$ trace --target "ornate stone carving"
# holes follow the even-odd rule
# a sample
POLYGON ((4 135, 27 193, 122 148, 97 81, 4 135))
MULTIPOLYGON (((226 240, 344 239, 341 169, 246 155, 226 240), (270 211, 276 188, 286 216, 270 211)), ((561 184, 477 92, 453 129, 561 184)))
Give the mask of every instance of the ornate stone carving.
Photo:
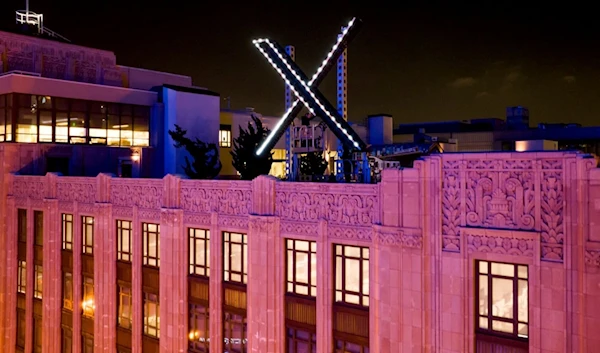
MULTIPOLYGON (((563 257, 564 232, 563 205, 563 190, 562 173, 558 171, 545 171, 542 173, 541 184, 541 226, 542 258, 548 260, 561 261, 563 257)), ((547 164, 542 164, 543 168, 547 164)))
POLYGON ((196 213, 205 213, 218 212, 219 214, 236 215, 248 215, 251 209, 252 195, 251 182, 245 181, 211 181, 189 180, 181 180, 181 206, 184 210, 196 213))
POLYGON ((406 229, 375 226, 373 232, 375 242, 381 245, 390 246, 400 246, 410 248, 421 249, 423 241, 420 229, 406 229))
POLYGON ((414 230, 404 230, 401 235, 402 246, 408 248, 410 248, 421 249, 423 244, 423 238, 420 230, 414 230))
POLYGON ((122 219, 124 218, 128 219, 132 219, 133 217, 133 208, 129 207, 114 207, 114 205, 112 209, 113 217, 115 218, 122 219))
POLYGON ((282 234, 293 235, 297 235, 312 236, 317 237, 319 233, 318 225, 317 223, 307 222, 285 221, 280 221, 280 231, 282 234))
POLYGON ((59 177, 56 185, 57 189, 57 198, 61 201, 76 201, 82 203, 94 203, 96 200, 96 178, 83 178, 63 177, 59 177))
POLYGON ((248 229, 248 217, 246 216, 220 216, 219 214, 218 221, 218 225, 222 227, 228 227, 236 229, 244 230, 248 229))
POLYGON ((522 239, 506 236, 494 236, 478 234, 466 234, 467 248, 468 253, 477 252, 503 254, 531 257, 535 254, 535 246, 536 242, 534 240, 526 239, 522 239))
POLYGON ((211 215, 209 214, 186 213, 185 213, 184 216, 184 224, 189 225, 199 226, 206 227, 206 228, 211 226, 211 215))
POLYGON ((334 225, 328 225, 328 236, 331 238, 343 239, 370 242, 372 241, 372 227, 354 227, 334 225))
POLYGON ((268 234, 273 233, 275 225, 275 218, 271 217, 250 216, 248 225, 250 230, 264 234, 268 234))
POLYGON ((147 221, 153 223, 158 223, 160 220, 161 214, 161 210, 159 209, 139 209, 138 214, 139 219, 143 221, 147 221))
POLYGON ((59 201, 58 204, 59 211, 62 213, 72 213, 74 208, 73 202, 69 201, 59 201))
POLYGON ((86 203, 82 203, 77 205, 77 209, 79 214, 82 214, 91 216, 95 215, 96 211, 96 207, 94 203, 89 203, 91 204, 86 203))
POLYGON ((586 250, 585 255, 585 263, 589 265, 594 266, 600 267, 600 250, 586 250))
POLYGON ((114 206, 125 206, 130 207, 137 206, 141 209, 160 209, 162 205, 163 193, 163 185, 162 180, 147 180, 133 179, 129 180, 116 178, 111 181, 110 195, 111 194, 110 200, 114 206))
POLYGON ((340 224, 362 226, 368 226, 379 223, 379 191, 377 185, 367 185, 319 184, 311 185, 307 183, 277 183, 276 188, 276 215, 285 220, 316 222, 322 219, 334 224, 340 224))
POLYGON ((13 182, 12 195, 18 198, 43 199, 45 196, 45 182, 44 177, 32 176, 14 176, 13 182))
POLYGON ((443 249, 447 251, 460 252, 460 247, 459 228, 461 224, 461 215, 460 211, 461 199, 460 173, 459 169, 463 161, 444 161, 443 165, 442 204, 442 227, 443 249))

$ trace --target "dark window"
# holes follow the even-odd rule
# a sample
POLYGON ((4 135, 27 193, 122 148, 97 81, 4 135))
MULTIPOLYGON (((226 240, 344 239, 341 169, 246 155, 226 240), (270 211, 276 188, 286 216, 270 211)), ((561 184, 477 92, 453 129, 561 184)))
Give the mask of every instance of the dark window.
POLYGON ((191 228, 188 229, 189 237, 189 274, 208 277, 209 276, 210 254, 209 242, 210 236, 210 231, 201 229, 191 228))
POLYGON ((61 215, 62 219, 61 229, 62 235, 62 249, 72 251, 73 247, 73 214, 63 214, 61 215))
POLYGON ((63 272, 63 308, 69 310, 73 311, 73 277, 72 273, 68 272, 63 272))
POLYGON ((160 337, 160 308, 157 294, 144 293, 144 308, 143 314, 144 316, 143 331, 146 335, 158 338, 160 337))
POLYGON ((42 353, 42 337, 43 333, 42 322, 42 317, 40 317, 34 314, 33 319, 33 353, 42 353))
POLYGON ((94 217, 88 216, 81 216, 82 226, 82 248, 84 254, 93 255, 94 237, 94 217))
POLYGON ((231 125, 225 125, 221 124, 220 126, 219 135, 219 146, 221 147, 230 148, 231 146, 231 125))
POLYGON ((23 294, 27 293, 26 292, 27 275, 26 266, 26 261, 20 260, 19 259, 18 263, 17 292, 23 294))
POLYGON ((117 250, 118 260, 127 262, 131 262, 132 258, 131 246, 132 244, 132 221, 118 220, 116 221, 117 231, 117 250))
POLYGON ((286 353, 316 353, 316 333, 292 328, 286 328, 287 334, 286 336, 287 340, 287 348, 286 353))
POLYGON ((26 331, 26 314, 25 310, 21 309, 17 309, 17 314, 16 337, 16 346, 22 348, 20 349, 25 349, 25 345, 26 337, 25 339, 26 331))
POLYGON ((478 333, 491 334, 527 341, 528 336, 528 267, 524 265, 518 265, 485 261, 476 261, 476 307, 478 313, 477 326, 478 333))
POLYGON ((43 235, 44 229, 43 212, 41 211, 34 211, 34 237, 35 245, 39 246, 43 246, 43 235))
POLYGON ((64 353, 72 353, 73 335, 71 327, 63 326, 61 328, 61 352, 64 353))
POLYGON ((38 299, 42 299, 43 291, 43 269, 41 265, 35 265, 34 268, 34 298, 38 299))
POLYGON ((334 353, 369 353, 369 349, 368 347, 353 343, 337 339, 336 339, 334 344, 335 348, 334 353))
POLYGON ((47 172, 52 173, 59 173, 65 176, 69 176, 69 165, 70 161, 69 158, 61 157, 47 157, 46 166, 47 172))
POLYGON ((190 352, 207 353, 209 352, 209 309, 201 305, 191 304, 189 306, 189 348, 190 352))
POLYGON ((336 244, 334 247, 335 261, 334 265, 335 273, 335 302, 339 302, 369 307, 369 247, 360 247, 336 244))
POLYGON ((92 318, 94 317, 95 309, 94 285, 94 280, 90 277, 84 276, 83 279, 83 300, 82 304, 83 314, 84 317, 92 318))
POLYGON ((246 234, 226 232, 223 232, 223 238, 224 244, 223 249, 224 257, 223 255, 224 267, 224 282, 233 282, 243 284, 247 284, 247 238, 246 234))
POLYGON ((119 177, 126 178, 132 178, 133 174, 133 165, 131 161, 126 160, 122 160, 118 163, 120 163, 119 177))
POLYGON ((27 210, 23 209, 18 209, 18 240, 21 242, 26 243, 27 241, 27 210))
POLYGON ((82 336, 82 353, 94 353, 94 337, 90 335, 84 334, 82 336))
POLYGON ((155 267, 160 267, 160 224, 142 223, 143 239, 143 265, 155 267))
POLYGON ((292 293, 316 297, 317 265, 316 242, 310 241, 287 239, 286 242, 287 292, 292 293))
POLYGON ((132 295, 130 286, 123 285, 119 285, 118 288, 119 293, 118 304, 118 325, 124 328, 131 329, 132 321, 132 295))
POLYGON ((223 344, 224 351, 233 352, 238 352, 243 353, 247 352, 247 341, 246 337, 247 329, 247 318, 241 315, 225 311, 224 312, 224 319, 223 323, 224 327, 223 333, 224 341, 224 346, 223 344))

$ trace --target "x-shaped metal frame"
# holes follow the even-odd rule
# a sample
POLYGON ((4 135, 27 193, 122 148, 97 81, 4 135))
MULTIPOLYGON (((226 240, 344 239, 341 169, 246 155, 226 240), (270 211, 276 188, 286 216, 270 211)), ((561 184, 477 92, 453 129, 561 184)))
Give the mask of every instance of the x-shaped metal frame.
POLYGON ((267 39, 254 40, 253 43, 266 58, 291 88, 297 98, 275 126, 269 135, 257 149, 256 154, 260 155, 266 151, 270 151, 281 137, 287 128, 302 108, 300 101, 314 115, 320 116, 340 141, 349 149, 364 151, 367 147, 362 140, 317 88, 337 59, 345 49, 348 43, 358 31, 361 21, 355 18, 349 22, 325 59, 310 80, 305 75, 280 45, 267 39))

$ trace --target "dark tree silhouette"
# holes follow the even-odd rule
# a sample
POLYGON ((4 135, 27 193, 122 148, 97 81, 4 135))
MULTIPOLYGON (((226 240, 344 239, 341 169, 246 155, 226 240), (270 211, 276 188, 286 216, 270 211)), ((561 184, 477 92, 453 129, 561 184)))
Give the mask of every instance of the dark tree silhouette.
POLYGON ((187 156, 185 157, 186 165, 182 166, 187 176, 192 179, 213 179, 220 173, 222 166, 219 157, 219 153, 216 144, 212 143, 205 143, 197 138, 193 140, 185 136, 188 130, 184 130, 179 126, 175 124, 175 131, 169 131, 169 134, 173 140, 175 148, 185 148, 193 159, 192 164, 187 156))
POLYGON ((240 125, 239 132, 239 136, 233 140, 233 147, 231 153, 233 159, 232 164, 236 170, 240 173, 242 180, 252 180, 260 175, 264 175, 269 173, 273 162, 272 151, 265 151, 259 156, 256 155, 256 151, 260 144, 268 135, 270 130, 262 124, 262 122, 257 116, 251 115, 252 121, 248 123, 248 127, 245 131, 240 125))
POLYGON ((328 166, 327 162, 324 158, 322 152, 310 152, 300 157, 300 173, 304 175, 323 175, 328 166))

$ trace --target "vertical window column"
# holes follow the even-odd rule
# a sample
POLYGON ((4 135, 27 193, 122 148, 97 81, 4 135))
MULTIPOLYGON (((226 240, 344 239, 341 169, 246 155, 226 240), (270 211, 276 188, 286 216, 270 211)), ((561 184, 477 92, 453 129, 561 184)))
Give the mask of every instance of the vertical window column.
POLYGON ((247 293, 246 295, 248 249, 247 248, 247 234, 228 232, 223 232, 223 268, 224 272, 223 276, 224 280, 223 285, 224 292, 223 313, 223 329, 224 349, 228 351, 241 352, 247 352, 247 293))
POLYGON ((188 286, 188 315, 189 321, 188 348, 189 352, 196 353, 202 353, 209 352, 209 344, 210 340, 209 329, 209 285, 210 263, 210 231, 204 229, 188 228, 189 246, 188 245, 189 252, 188 263, 189 267, 188 286))

